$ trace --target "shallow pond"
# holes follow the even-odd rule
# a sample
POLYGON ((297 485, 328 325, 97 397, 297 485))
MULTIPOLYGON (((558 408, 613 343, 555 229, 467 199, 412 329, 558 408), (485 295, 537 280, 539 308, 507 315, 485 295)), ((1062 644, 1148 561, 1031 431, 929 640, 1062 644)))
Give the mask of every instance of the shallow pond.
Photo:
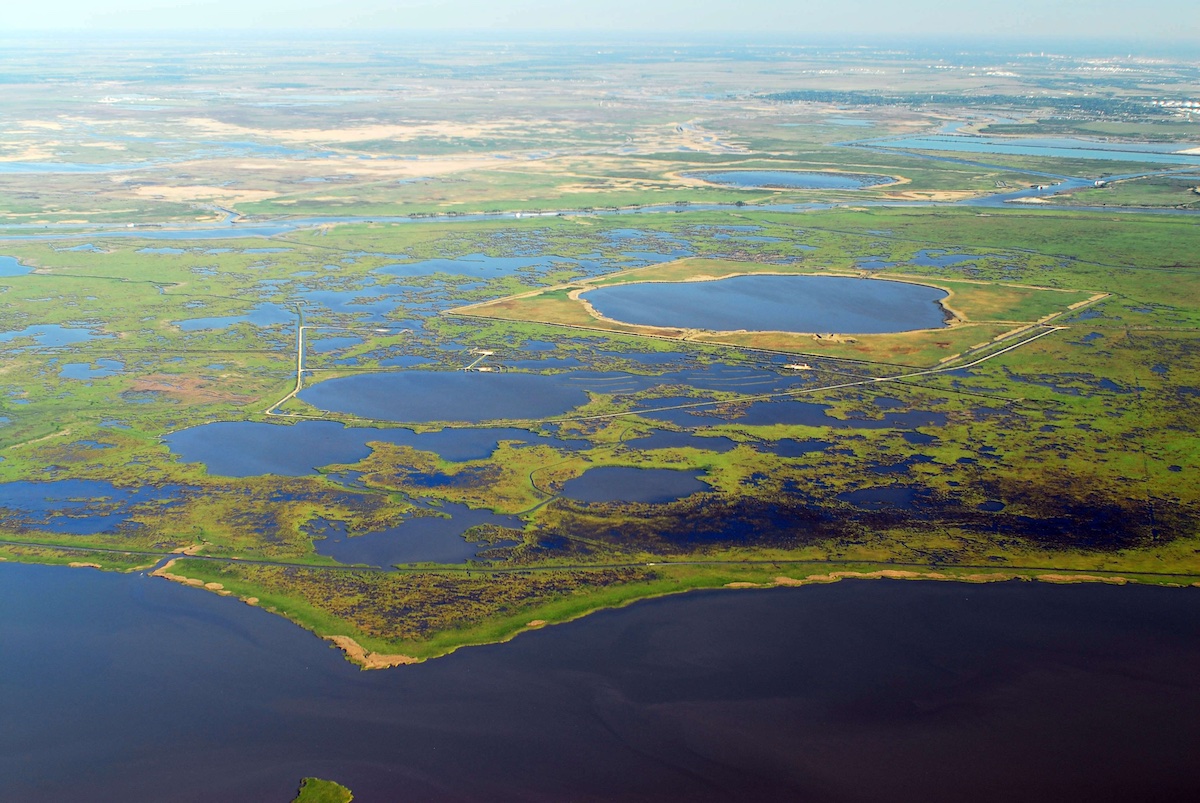
POLYGON ((685 177, 698 179, 711 183, 747 189, 856 189, 893 183, 893 179, 887 176, 850 173, 767 170, 722 170, 686 173, 685 177))
POLYGON ((604 466, 590 469, 580 476, 565 482, 562 488, 562 495, 577 501, 597 503, 614 502, 649 503, 662 503, 675 501, 697 492, 711 490, 710 486, 699 479, 699 472, 667 469, 645 469, 632 467, 604 466))
POLYGON ((258 327, 266 327, 283 324, 295 323, 297 319, 295 312, 274 303, 262 303, 252 308, 249 312, 237 315, 203 317, 172 322, 183 331, 188 332, 204 330, 222 329, 245 322, 258 327))
POLYGON ((93 339, 97 336, 89 329, 69 327, 56 324, 34 324, 19 330, 0 332, 0 342, 7 342, 21 338, 33 338, 39 347, 54 347, 75 344, 93 339))
POLYGON ((498 515, 485 510, 473 510, 462 504, 446 503, 436 510, 445 515, 413 517, 394 527, 376 532, 349 537, 341 524, 329 524, 318 533, 324 538, 314 540, 315 551, 346 564, 364 564, 381 567, 425 562, 448 564, 460 564, 476 558, 494 545, 467 541, 463 536, 464 531, 479 525, 488 524, 520 530, 525 526, 518 517, 498 515))
POLYGON ((61 480, 48 482, 23 481, 0 483, 0 517, 8 527, 27 528, 68 535, 91 535, 129 530, 139 526, 127 518, 140 506, 149 505, 155 509, 174 500, 186 489, 181 486, 143 487, 134 489, 118 488, 107 482, 92 480, 61 480))
POLYGON ((169 434, 164 439, 172 452, 185 462, 202 462, 210 474, 233 477, 265 475, 299 476, 314 473, 319 466, 356 463, 370 454, 369 442, 390 443, 436 453, 445 460, 464 461, 486 458, 494 452, 500 440, 549 445, 563 450, 587 444, 583 441, 567 441, 537 435, 528 431, 511 428, 445 429, 437 432, 417 433, 407 429, 381 429, 366 427, 346 427, 337 422, 304 421, 289 425, 242 421, 206 424, 169 434))
POLYGON ((94 363, 65 363, 61 365, 59 375, 64 378, 85 380, 96 378, 101 378, 114 375, 124 370, 124 363, 117 360, 100 358, 94 363))
POLYGON ((32 271, 31 267, 20 263, 16 258, 9 256, 0 256, 0 277, 16 276, 28 274, 32 271))
POLYGON ((680 432, 664 430, 657 430, 647 436, 625 441, 624 445, 632 449, 643 450, 689 448, 723 453, 732 450, 737 444, 731 439, 727 437, 705 437, 696 435, 689 432, 680 432))
POLYGON ((741 330, 855 334, 898 332, 945 327, 947 312, 939 303, 948 293, 930 286, 899 282, 842 277, 757 275, 696 282, 641 282, 597 288, 581 295, 605 318, 632 324, 723 331, 741 330))
POLYGON ((583 385, 566 381, 559 377, 533 374, 411 370, 391 373, 360 375, 329 380, 307 388, 299 394, 301 399, 319 408, 382 420, 422 422, 433 421, 460 421, 477 422, 500 419, 532 419, 562 414, 588 401, 583 385))
MULTIPOLYGON (((908 411, 888 412, 878 419, 855 418, 839 419, 828 415, 829 406, 824 404, 787 399, 783 400, 753 402, 739 410, 735 407, 732 413, 719 410, 717 406, 689 407, 680 409, 648 410, 640 414, 644 417, 667 421, 676 425, 688 427, 708 425, 731 419, 742 425, 766 426, 783 424, 838 429, 912 429, 929 426, 943 426, 947 420, 945 414, 931 411, 908 411)), ((685 403, 692 400, 681 398, 660 400, 666 407, 672 403, 685 403)))

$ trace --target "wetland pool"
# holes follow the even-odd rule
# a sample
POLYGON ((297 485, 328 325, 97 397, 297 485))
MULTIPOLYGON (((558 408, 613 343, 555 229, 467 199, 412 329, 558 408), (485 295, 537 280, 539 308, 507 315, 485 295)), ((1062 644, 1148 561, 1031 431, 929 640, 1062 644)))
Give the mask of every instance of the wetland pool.
POLYGON ((1200 794, 1194 763, 1200 740, 1200 590, 1134 586, 854 581, 792 589, 700 592, 646 601, 521 635, 509 643, 468 648, 421 665, 364 673, 319 639, 265 610, 153 577, 0 563, 0 796, 7 800, 153 800, 171 803, 287 801, 304 775, 334 779, 353 789, 356 801, 521 799, 892 800, 1188 799, 1200 794))
POLYGON ((553 374, 433 370, 417 369, 354 375, 327 380, 307 387, 299 395, 299 399, 323 410, 351 414, 382 421, 410 422, 451 421, 473 423, 495 420, 535 420, 562 415, 587 402, 591 393, 619 396, 637 393, 660 386, 684 386, 700 390, 763 393, 780 392, 814 380, 806 373, 782 374, 772 366, 728 366, 719 364, 650 375, 611 371, 572 370, 553 374))
POLYGON ((948 312, 939 302, 949 296, 943 289, 905 282, 829 276, 753 275, 694 282, 639 282, 596 288, 581 295, 602 317, 629 324, 714 331, 781 331, 803 333, 870 334, 899 332, 946 327, 948 312))
POLYGON ((497 544, 468 541, 463 535, 467 530, 480 525, 493 525, 518 530, 523 529, 524 523, 515 516, 498 515, 485 510, 473 510, 462 504, 446 503, 435 511, 443 515, 411 517, 394 527, 371 533, 349 536, 341 522, 321 522, 314 526, 314 545, 318 554, 329 556, 343 564, 364 564, 380 567, 417 563, 460 564, 480 557, 480 553, 498 546, 513 546, 517 541, 507 541, 497 544))
POLYGON ((204 424, 166 435, 163 440, 182 461, 203 463, 210 474, 231 477, 243 477, 264 475, 301 476, 314 473, 318 467, 359 462, 370 454, 372 442, 401 445, 438 454, 442 459, 459 462, 487 458, 495 451, 500 441, 518 441, 529 444, 542 444, 565 450, 587 445, 585 441, 566 441, 515 428, 463 428, 421 433, 399 428, 347 427, 336 421, 301 421, 290 425, 242 421, 204 424))
POLYGON ((616 466, 603 466, 589 469, 580 476, 567 481, 562 485, 562 495, 577 501, 592 503, 625 502, 640 503, 662 503, 676 501, 697 492, 712 490, 708 484, 699 479, 700 472, 668 469, 650 469, 616 466))
POLYGON ((773 170, 721 170, 684 173, 684 177, 702 180, 708 183, 745 189, 831 189, 854 190, 894 183, 894 179, 887 176, 852 173, 773 170))

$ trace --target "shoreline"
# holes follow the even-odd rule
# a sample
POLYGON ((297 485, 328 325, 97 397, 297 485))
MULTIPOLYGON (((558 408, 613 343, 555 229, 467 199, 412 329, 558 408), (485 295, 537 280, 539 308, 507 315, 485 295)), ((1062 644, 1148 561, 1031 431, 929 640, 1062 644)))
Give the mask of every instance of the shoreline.
MULTIPOLYGON (((464 648, 507 643, 524 633, 575 621, 601 611, 618 610, 643 601, 663 598, 697 591, 758 590, 824 585, 850 580, 927 581, 981 584, 1018 581, 1070 585, 1097 583, 1110 586, 1153 585, 1169 588, 1200 588, 1200 575, 1167 575, 1187 582, 1147 582, 1135 573, 1116 570, 1110 574, 1093 569, 1076 571, 1068 569, 1024 570, 1011 568, 979 571, 961 574, 931 568, 927 570, 881 568, 867 571, 852 569, 822 572, 795 577, 780 573, 766 582, 733 580, 647 593, 557 618, 542 606, 536 606, 516 617, 527 621, 494 638, 465 641, 426 657, 369 650, 350 635, 319 633, 286 613, 273 608, 267 609, 342 651, 346 660, 366 671, 413 665, 444 657, 464 648)), ((172 560, 151 575, 187 586, 226 596, 237 596, 217 583, 211 583, 166 571, 176 560, 172 560)), ((246 604, 259 608, 257 597, 237 597, 246 604)), ((671 564, 650 564, 664 567, 671 564)))

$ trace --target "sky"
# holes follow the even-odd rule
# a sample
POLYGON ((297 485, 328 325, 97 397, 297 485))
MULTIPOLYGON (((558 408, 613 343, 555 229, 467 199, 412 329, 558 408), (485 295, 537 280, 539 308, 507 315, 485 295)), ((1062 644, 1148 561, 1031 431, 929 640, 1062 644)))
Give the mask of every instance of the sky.
POLYGON ((64 30, 297 29, 317 32, 331 30, 456 30, 596 32, 648 31, 676 37, 694 34, 764 33, 776 38, 855 36, 876 39, 890 35, 905 36, 1064 39, 1132 39, 1183 42, 1200 40, 1200 6, 1193 0, 917 0, 0 0, 0 34, 26 30, 64 30))

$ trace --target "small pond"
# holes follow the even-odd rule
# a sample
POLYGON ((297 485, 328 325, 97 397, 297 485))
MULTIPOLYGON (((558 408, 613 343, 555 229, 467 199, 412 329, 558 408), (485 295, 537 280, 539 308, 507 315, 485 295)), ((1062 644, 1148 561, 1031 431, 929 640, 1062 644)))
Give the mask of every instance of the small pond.
POLYGON ((317 526, 314 534, 322 537, 313 540, 316 551, 345 564, 364 564, 381 567, 415 563, 459 564, 477 558, 482 552, 500 545, 514 545, 515 541, 493 544, 467 541, 462 535, 472 527, 488 524, 519 530, 525 526, 518 517, 495 514, 485 510, 473 510, 462 504, 446 503, 437 510, 441 515, 413 517, 392 528, 362 535, 349 536, 340 522, 325 522, 317 526))
POLYGON ((90 329, 69 327, 56 324, 34 324, 19 330, 0 332, 0 343, 22 338, 33 338, 40 347, 55 347, 88 341, 96 337, 90 329))
POLYGON ((613 502, 664 503, 678 500, 697 492, 710 490, 710 486, 699 479, 697 472, 662 469, 644 469, 633 467, 604 466, 590 469, 578 477, 563 483, 562 495, 577 501, 595 503, 613 502))
POLYGON ((632 324, 718 331, 740 330, 856 334, 899 332, 946 327, 947 310, 938 303, 947 297, 946 291, 924 285, 881 280, 823 276, 752 275, 697 282, 641 282, 597 288, 582 295, 604 318, 632 324))
POLYGON ((9 256, 0 256, 0 277, 16 276, 31 273, 32 267, 20 263, 16 258, 9 256))
POLYGON ((266 327, 283 324, 296 323, 297 315, 290 310, 277 304, 267 302, 257 305, 247 313, 236 315, 203 317, 172 322, 183 331, 188 332, 204 330, 222 329, 241 323, 246 322, 258 327, 266 327))
POLYGON ((713 437, 707 437, 699 436, 689 432, 681 432, 662 430, 656 430, 649 435, 626 441, 624 445, 637 450, 645 450, 687 448, 723 453, 732 450, 737 445, 732 439, 723 436, 713 437))
POLYGON ((112 376, 124 370, 124 363, 117 360, 100 358, 94 363, 65 363, 61 366, 59 374, 63 378, 84 380, 112 376))
POLYGON ((851 173, 772 170, 721 170, 688 173, 682 174, 688 178, 699 179, 706 182, 746 189, 833 189, 852 190, 894 183, 888 176, 851 173))

